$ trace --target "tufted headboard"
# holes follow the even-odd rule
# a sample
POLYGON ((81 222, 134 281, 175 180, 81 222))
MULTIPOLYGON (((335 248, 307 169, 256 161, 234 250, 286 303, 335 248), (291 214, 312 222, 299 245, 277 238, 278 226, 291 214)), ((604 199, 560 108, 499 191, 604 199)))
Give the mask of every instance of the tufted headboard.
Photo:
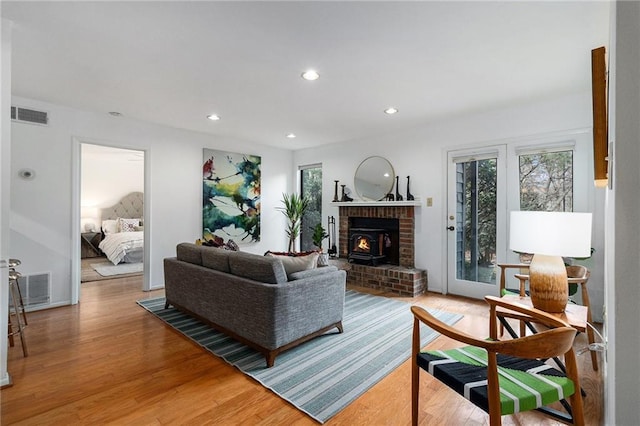
POLYGON ((123 197, 119 202, 114 205, 101 210, 102 216, 101 215, 102 220, 122 218, 143 218, 144 206, 144 197, 142 192, 132 192, 123 197))

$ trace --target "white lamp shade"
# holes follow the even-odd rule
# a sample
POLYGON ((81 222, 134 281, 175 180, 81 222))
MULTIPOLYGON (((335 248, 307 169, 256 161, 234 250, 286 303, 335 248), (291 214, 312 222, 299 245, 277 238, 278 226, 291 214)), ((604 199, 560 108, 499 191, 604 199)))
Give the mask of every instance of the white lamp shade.
POLYGON ((553 212, 525 211, 512 211, 510 218, 510 249, 516 252, 554 256, 573 257, 589 257, 591 253, 591 233, 592 217, 591 213, 553 212))
POLYGON ((81 229, 88 232, 97 229, 95 224, 99 222, 98 213, 98 208, 91 206, 81 206, 81 229))

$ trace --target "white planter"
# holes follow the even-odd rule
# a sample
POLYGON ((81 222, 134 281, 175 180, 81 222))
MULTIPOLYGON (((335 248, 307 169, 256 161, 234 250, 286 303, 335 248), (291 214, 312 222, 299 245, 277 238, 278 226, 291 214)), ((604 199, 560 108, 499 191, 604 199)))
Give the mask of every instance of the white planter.
POLYGON ((317 265, 320 266, 328 266, 329 264, 329 257, 328 253, 321 252, 319 255, 317 262, 317 265))

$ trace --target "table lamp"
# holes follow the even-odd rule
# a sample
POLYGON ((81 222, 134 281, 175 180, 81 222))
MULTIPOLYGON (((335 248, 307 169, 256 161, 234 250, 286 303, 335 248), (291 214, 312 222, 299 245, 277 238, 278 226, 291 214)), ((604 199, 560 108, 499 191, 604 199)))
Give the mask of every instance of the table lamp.
POLYGON ((95 232, 98 214, 98 208, 91 206, 81 206, 81 223, 83 227, 83 232, 95 232))
POLYGON ((512 211, 510 218, 510 248, 517 252, 534 254, 529 269, 530 294, 532 303, 535 308, 552 313, 558 313, 563 312, 568 301, 568 280, 565 266, 562 257, 589 257, 591 253, 591 231, 592 217, 591 213, 553 212, 525 211, 512 211))

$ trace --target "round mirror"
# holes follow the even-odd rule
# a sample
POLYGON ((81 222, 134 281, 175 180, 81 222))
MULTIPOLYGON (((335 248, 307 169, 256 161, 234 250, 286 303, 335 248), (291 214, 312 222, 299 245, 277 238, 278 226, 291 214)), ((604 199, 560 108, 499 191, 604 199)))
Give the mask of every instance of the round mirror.
POLYGON ((393 168, 389 161, 383 157, 373 156, 365 159, 358 167, 355 174, 354 181, 355 189, 359 197, 364 201, 378 201, 384 199, 388 193, 390 193, 393 187, 395 176, 393 168))

